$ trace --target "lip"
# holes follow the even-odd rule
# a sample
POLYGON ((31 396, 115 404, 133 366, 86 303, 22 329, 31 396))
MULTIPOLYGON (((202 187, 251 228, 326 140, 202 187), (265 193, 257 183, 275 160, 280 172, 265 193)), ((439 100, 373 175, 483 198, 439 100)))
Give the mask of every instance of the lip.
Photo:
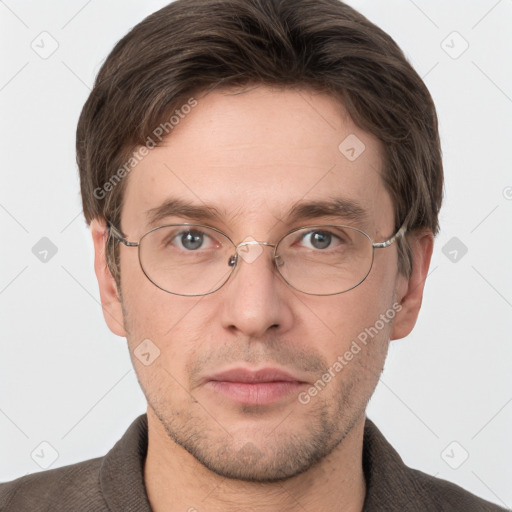
POLYGON ((205 384, 216 393, 219 393, 233 401, 247 405, 267 405, 285 398, 293 392, 297 393, 306 383, 303 381, 287 372, 277 368, 265 368, 257 370, 251 370, 244 368, 235 368, 215 374, 205 379, 205 384))
POLYGON ((221 372, 207 378, 206 380, 211 381, 236 382, 243 383, 252 383, 250 384, 266 382, 266 383, 279 381, 284 382, 303 382, 289 373, 280 369, 268 367, 257 370, 251 370, 240 367, 221 372))

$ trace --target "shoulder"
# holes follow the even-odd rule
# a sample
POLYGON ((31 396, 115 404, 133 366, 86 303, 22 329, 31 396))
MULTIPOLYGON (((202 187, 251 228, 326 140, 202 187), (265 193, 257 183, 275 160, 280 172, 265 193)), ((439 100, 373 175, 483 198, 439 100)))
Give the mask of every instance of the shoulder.
POLYGON ((407 467, 408 479, 411 485, 417 486, 420 491, 424 496, 424 500, 429 503, 429 510, 433 510, 445 512, 457 512, 461 510, 475 512, 504 512, 506 509, 483 499, 475 495, 463 488, 449 481, 429 475, 421 471, 407 467))
POLYGON ((397 452, 371 420, 366 417, 363 448, 363 465, 367 486, 367 494, 364 512, 390 512, 398 510, 403 510, 409 512, 457 512, 461 511, 474 512, 504 512, 506 509, 480 498, 459 486, 446 480, 429 475, 419 470, 408 467, 397 452))
POLYGON ((32 512, 49 511, 55 512, 75 510, 100 512, 107 509, 101 494, 99 475, 104 456, 62 467, 26 475, 8 482, 0 483, 0 511, 32 512))

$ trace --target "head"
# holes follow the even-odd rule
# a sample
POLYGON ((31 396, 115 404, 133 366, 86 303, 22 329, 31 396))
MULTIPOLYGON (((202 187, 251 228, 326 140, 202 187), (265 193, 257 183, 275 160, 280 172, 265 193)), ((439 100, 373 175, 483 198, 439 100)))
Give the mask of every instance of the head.
POLYGON ((77 152, 84 212, 95 246, 95 265, 106 322, 114 333, 127 338, 132 360, 151 412, 171 439, 212 471, 227 477, 259 481, 287 478, 305 471, 334 452, 362 416, 381 374, 390 340, 405 337, 414 326, 419 311, 442 199, 443 176, 436 113, 430 94, 392 38, 351 8, 336 0, 178 0, 143 20, 118 43, 103 65, 80 118, 77 133, 77 152), (309 295, 291 287, 277 270, 271 248, 261 244, 259 256, 239 262, 227 282, 214 293, 198 296, 177 295, 158 288, 143 274, 136 247, 123 246, 107 228, 107 221, 134 243, 157 225, 192 222, 221 230, 236 244, 250 238, 274 244, 287 233, 301 226, 348 224, 367 233, 375 243, 389 239, 407 219, 407 233, 385 249, 376 249, 371 269, 365 280, 347 292, 328 295, 309 295), (236 367, 256 368, 277 367, 293 375, 302 385, 269 403, 254 405, 231 399, 210 382, 213 374, 236 367), (182 205, 151 223, 150 214, 169 200, 182 205), (321 207, 334 200, 354 207, 341 213, 321 207), (136 355, 143 350, 152 355, 145 362, 136 355), (289 212, 308 203, 294 219, 289 212), (196 206, 208 211, 198 217, 196 206))

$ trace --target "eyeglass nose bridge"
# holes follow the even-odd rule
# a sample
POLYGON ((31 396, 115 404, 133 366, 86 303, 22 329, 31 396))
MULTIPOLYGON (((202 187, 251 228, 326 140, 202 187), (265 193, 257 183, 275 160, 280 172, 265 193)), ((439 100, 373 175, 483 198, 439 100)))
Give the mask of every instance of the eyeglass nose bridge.
POLYGON ((248 246, 262 245, 274 248, 274 259, 277 266, 283 265, 281 260, 280 262, 280 256, 275 253, 275 249, 277 246, 277 244, 273 244, 265 241, 249 240, 241 242, 235 246, 235 253, 230 258, 228 262, 229 266, 235 267, 238 262, 239 256, 243 259, 251 263, 260 256, 258 255, 256 258, 248 260, 240 253, 241 248, 248 246))
POLYGON ((240 243, 236 246, 237 253, 239 249, 239 248, 248 245, 263 245, 272 247, 276 247, 276 244, 272 244, 268 242, 262 241, 251 240, 247 240, 240 243))

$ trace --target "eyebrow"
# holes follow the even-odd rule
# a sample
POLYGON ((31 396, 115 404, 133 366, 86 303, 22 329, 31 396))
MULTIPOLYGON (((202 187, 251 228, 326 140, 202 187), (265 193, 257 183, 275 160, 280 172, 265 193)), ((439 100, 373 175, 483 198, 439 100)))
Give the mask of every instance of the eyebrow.
MULTIPOLYGON (((289 209, 283 220, 289 223, 293 223, 302 220, 309 220, 324 217, 334 217, 361 223, 368 220, 368 211, 355 201, 347 198, 337 197, 325 200, 299 201, 289 209)), ((220 211, 213 206, 193 204, 178 198, 170 198, 160 205, 145 211, 148 224, 151 227, 168 217, 176 216, 199 222, 208 221, 216 221, 225 222, 223 218, 226 214, 225 210, 220 211)))
POLYGON ((196 205, 177 198, 172 198, 167 200, 159 206, 145 211, 148 224, 150 226, 156 225, 160 221, 168 217, 175 216, 186 218, 190 220, 200 221, 211 220, 221 220, 221 216, 215 207, 204 205, 196 205))
POLYGON ((369 216, 367 210, 363 208, 360 204, 353 200, 346 198, 337 197, 327 200, 300 202, 293 207, 288 213, 287 216, 291 222, 307 219, 311 219, 325 217, 336 217, 355 222, 363 222, 367 221, 369 216))

